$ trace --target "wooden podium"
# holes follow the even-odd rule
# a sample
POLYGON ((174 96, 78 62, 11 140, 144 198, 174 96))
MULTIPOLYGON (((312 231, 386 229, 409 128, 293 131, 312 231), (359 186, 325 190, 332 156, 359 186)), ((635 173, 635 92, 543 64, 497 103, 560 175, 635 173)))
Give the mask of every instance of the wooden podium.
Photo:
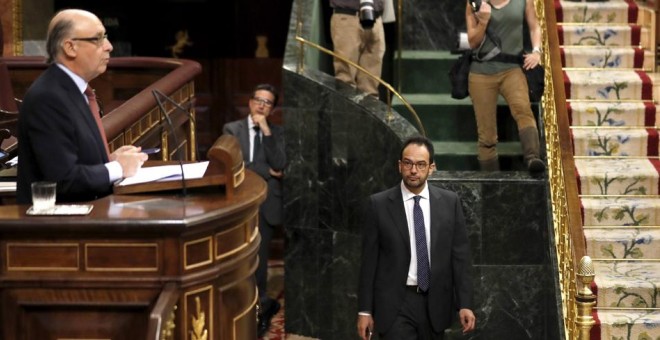
POLYGON ((203 190, 193 190, 185 197, 173 193, 150 191, 146 193, 116 194, 91 202, 95 208, 87 216, 26 216, 27 205, 0 205, 0 339, 122 339, 256 339, 256 307, 258 296, 253 275, 257 265, 257 255, 260 239, 257 227, 259 206, 265 198, 267 187, 263 179, 253 172, 242 168, 242 155, 232 147, 233 137, 222 137, 210 153, 217 157, 209 176, 215 176, 203 190))
MULTIPOLYGON (((178 180, 156 181, 129 185, 125 186, 115 185, 113 190, 115 194, 122 194, 154 192, 183 189, 185 184, 185 188, 195 188, 217 186, 221 186, 225 188, 226 195, 230 199, 233 197, 235 189, 243 182, 245 174, 245 169, 240 146, 237 139, 233 136, 229 135, 221 135, 216 141, 207 153, 209 164, 203 178, 178 180)), ((173 165, 179 164, 178 162, 170 161, 150 161, 144 166, 153 166, 166 164, 173 165)))

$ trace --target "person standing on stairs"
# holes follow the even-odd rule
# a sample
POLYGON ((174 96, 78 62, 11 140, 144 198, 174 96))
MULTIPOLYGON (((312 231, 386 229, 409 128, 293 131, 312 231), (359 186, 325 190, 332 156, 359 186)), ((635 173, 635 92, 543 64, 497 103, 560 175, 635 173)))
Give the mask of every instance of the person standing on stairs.
POLYGON ((543 172, 546 167, 540 156, 540 145, 538 129, 528 95, 527 80, 521 68, 530 69, 539 65, 541 57, 541 30, 537 19, 533 0, 492 0, 488 2, 484 1, 476 11, 471 5, 470 1, 466 2, 466 22, 469 44, 474 52, 469 75, 469 91, 475 113, 478 133, 478 158, 481 169, 485 171, 499 171, 499 161, 496 147, 498 142, 496 113, 498 96, 502 95, 508 104, 511 114, 517 125, 526 166, 531 173, 543 172), (501 53, 512 55, 522 55, 522 68, 517 62, 490 60, 482 61, 475 57, 484 57, 497 46, 485 32, 488 26, 492 37, 500 40, 501 53), (524 53, 523 48, 524 21, 526 21, 533 49, 531 53, 524 53))
MULTIPOLYGON (((330 24, 330 29, 334 52, 367 70, 373 75, 381 78, 383 58, 385 51, 385 39, 382 18, 383 0, 329 0, 333 11, 330 24), (360 20, 360 9, 363 4, 372 4, 373 20, 360 20)), ((335 78, 375 97, 379 96, 378 81, 342 60, 335 58, 333 63, 335 74, 335 78)))
POLYGON ((258 266, 255 273, 259 295, 258 338, 263 337, 269 329, 271 320, 281 307, 278 301, 267 296, 267 274, 270 244, 276 226, 282 223, 283 206, 282 197, 282 181, 284 168, 286 164, 286 156, 284 146, 284 130, 279 126, 268 122, 267 118, 272 112, 277 103, 278 97, 276 88, 269 84, 261 84, 256 86, 249 101, 249 115, 245 118, 228 123, 223 126, 223 134, 233 135, 238 139, 246 167, 261 176, 267 182, 267 197, 260 207, 258 227, 261 238, 258 256, 258 266))

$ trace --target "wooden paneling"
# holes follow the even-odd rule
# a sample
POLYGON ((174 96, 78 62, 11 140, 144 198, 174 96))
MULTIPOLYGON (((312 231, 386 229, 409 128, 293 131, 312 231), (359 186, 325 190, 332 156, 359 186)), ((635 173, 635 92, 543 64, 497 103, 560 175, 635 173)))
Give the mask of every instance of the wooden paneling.
POLYGON ((0 339, 119 339, 124 340, 143 339, 154 331, 148 327, 152 310, 158 306, 158 315, 171 315, 162 307, 173 303, 165 301, 157 304, 161 296, 174 296, 170 300, 177 299, 174 311, 175 339, 189 339, 192 333, 207 334, 209 340, 256 339, 256 304, 258 300, 254 276, 260 239, 256 226, 258 208, 266 195, 266 184, 257 174, 248 170, 242 185, 235 189, 231 199, 220 189, 202 188, 198 190, 191 189, 186 197, 174 195, 114 195, 92 202, 94 208, 88 216, 52 217, 26 215, 27 205, 0 205, 0 326, 0 339))

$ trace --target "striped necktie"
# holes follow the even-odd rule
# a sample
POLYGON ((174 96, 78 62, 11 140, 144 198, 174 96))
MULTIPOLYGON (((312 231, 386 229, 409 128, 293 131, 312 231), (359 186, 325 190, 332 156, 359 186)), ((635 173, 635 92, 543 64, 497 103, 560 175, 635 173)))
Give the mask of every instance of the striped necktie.
POLYGON ((88 86, 84 92, 88 100, 90 109, 98 128, 103 141, 104 146, 108 157, 111 155, 109 150, 108 143, 105 131, 101 121, 100 112, 100 108, 97 101, 96 97, 95 92, 92 88, 88 86))

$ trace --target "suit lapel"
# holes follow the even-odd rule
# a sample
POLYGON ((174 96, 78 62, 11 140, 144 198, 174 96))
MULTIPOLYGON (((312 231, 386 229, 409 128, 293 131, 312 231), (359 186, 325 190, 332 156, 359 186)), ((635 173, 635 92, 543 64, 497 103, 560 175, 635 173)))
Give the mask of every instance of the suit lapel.
POLYGON ((102 158, 106 163, 108 161, 103 139, 101 135, 95 120, 92 114, 88 104, 85 100, 83 95, 76 86, 72 79, 56 65, 51 65, 57 73, 63 88, 72 103, 75 103, 75 114, 79 115, 80 119, 91 134, 99 149, 99 154, 104 155, 102 158))
POLYGON ((401 237, 404 242, 405 248, 410 256, 411 251, 410 246, 410 237, 408 227, 408 222, 406 217, 402 194, 401 191, 400 186, 395 186, 391 191, 391 192, 388 196, 389 199, 387 208, 390 213, 392 217, 393 224, 401 235, 401 237))
POLYGON ((251 146, 247 121, 248 120, 244 119, 239 121, 240 127, 239 125, 238 134, 239 143, 241 146, 244 160, 247 164, 250 160, 250 148, 251 146))
POLYGON ((431 246, 431 259, 435 258, 433 255, 434 249, 438 249, 439 244, 440 240, 439 239, 441 225, 443 207, 441 207, 442 203, 440 192, 428 183, 426 184, 429 185, 430 207, 431 215, 430 222, 431 226, 430 231, 431 238, 430 242, 431 246))

